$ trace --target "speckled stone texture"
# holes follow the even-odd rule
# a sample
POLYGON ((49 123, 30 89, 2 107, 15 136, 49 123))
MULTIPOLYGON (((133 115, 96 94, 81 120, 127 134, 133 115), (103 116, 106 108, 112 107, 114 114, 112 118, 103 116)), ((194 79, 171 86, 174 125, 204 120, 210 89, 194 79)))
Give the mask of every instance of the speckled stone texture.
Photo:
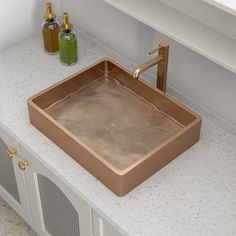
POLYGON ((0 198, 0 236, 37 236, 37 234, 20 218, 11 208, 11 207, 0 198))
POLYGON ((105 56, 110 56, 129 69, 134 70, 132 64, 98 42, 93 42, 86 36, 79 33, 79 62, 76 66, 70 67, 62 66, 59 62, 58 56, 51 56, 44 54, 41 37, 34 37, 5 51, 0 54, 0 123, 15 135, 31 152, 36 153, 36 157, 73 188, 75 192, 84 197, 99 213, 113 224, 121 229, 125 234, 133 236, 221 236, 236 236, 236 141, 235 128, 220 120, 210 113, 189 100, 183 98, 170 89, 168 93, 200 114, 203 119, 203 123, 200 141, 180 156, 125 196, 121 198, 116 196, 94 177, 77 163, 69 157, 59 148, 31 125, 29 121, 26 101, 29 97, 72 74, 93 63, 105 56))

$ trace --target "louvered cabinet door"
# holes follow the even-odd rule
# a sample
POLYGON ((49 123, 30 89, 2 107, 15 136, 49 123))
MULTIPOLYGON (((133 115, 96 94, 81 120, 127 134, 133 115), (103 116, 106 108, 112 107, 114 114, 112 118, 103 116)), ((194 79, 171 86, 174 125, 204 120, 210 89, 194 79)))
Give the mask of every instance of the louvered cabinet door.
POLYGON ((20 154, 17 141, 0 125, 0 196, 29 224, 31 225, 31 217, 30 210, 25 182, 24 173, 19 169, 18 164, 20 160, 20 154))
POLYGON ((29 163, 25 170, 26 183, 29 194, 34 230, 41 236, 92 236, 91 219, 91 211, 89 205, 76 194, 66 185, 62 179, 61 179, 49 169, 30 154, 25 148, 21 148, 22 157, 29 163))

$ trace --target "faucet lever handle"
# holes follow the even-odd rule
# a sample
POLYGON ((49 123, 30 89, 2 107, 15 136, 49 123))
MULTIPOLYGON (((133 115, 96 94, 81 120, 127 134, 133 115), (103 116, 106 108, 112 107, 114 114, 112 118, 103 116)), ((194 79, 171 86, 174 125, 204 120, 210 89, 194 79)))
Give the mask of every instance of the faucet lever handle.
POLYGON ((148 55, 154 54, 152 53, 158 52, 161 48, 161 46, 158 47, 152 51, 148 53, 150 54, 148 55))

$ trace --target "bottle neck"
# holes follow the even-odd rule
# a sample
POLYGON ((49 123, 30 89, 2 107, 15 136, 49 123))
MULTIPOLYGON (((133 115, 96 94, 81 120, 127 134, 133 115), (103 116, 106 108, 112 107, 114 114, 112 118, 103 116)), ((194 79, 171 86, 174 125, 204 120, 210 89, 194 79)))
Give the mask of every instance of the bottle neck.
POLYGON ((72 30, 70 29, 63 29, 63 32, 67 34, 72 32, 72 30))
POLYGON ((46 19, 47 22, 52 23, 56 20, 53 18, 49 18, 51 19, 46 19))

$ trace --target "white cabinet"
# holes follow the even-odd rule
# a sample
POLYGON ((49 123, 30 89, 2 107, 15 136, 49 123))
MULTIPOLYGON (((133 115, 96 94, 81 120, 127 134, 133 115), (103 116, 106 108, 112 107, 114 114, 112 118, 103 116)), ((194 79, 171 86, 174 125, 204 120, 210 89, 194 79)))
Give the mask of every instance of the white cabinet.
POLYGON ((23 147, 21 147, 22 160, 23 159, 27 165, 24 172, 28 191, 28 195, 30 202, 34 230, 41 236, 92 236, 92 221, 91 210, 88 204, 70 189, 56 174, 41 163, 34 157, 23 147))
POLYGON ((122 236, 123 234, 92 210, 88 203, 86 202, 77 194, 53 171, 40 162, 38 158, 34 156, 22 145, 18 145, 17 141, 5 130, 0 127, 0 195, 37 233, 41 236, 122 236))
POLYGON ((28 201, 27 193, 24 174, 18 167, 18 162, 22 160, 20 160, 20 154, 18 144, 16 140, 12 137, 0 126, 0 196, 29 224, 32 225, 31 218, 30 209, 28 201))
POLYGON ((93 226, 94 236, 124 236, 124 234, 123 234, 117 230, 115 226, 113 226, 109 223, 103 218, 95 211, 93 209, 93 226))

